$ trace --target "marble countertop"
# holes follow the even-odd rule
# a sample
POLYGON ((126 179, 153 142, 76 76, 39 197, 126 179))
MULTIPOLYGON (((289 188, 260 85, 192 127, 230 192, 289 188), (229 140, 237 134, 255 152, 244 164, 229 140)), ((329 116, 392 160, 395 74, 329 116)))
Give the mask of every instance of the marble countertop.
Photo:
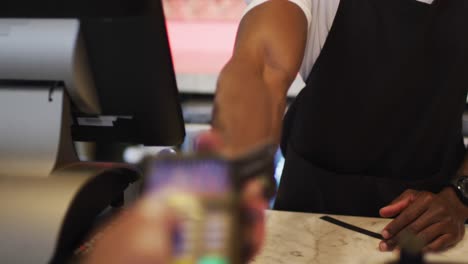
MULTIPOLYGON (((319 218, 324 215, 273 211, 267 211, 267 231, 266 242, 260 254, 250 264, 274 264, 278 263, 297 264, 313 264, 317 263, 330 264, 336 263, 345 264, 350 263, 369 264, 388 263, 397 259, 397 254, 389 252, 383 253, 378 250, 379 240, 332 224, 319 218)), ((468 231, 465 239, 456 246, 442 253, 436 254, 429 254, 425 259, 430 263, 468 263, 468 231)), ((386 219, 344 216, 332 216, 335 218, 359 227, 379 233, 390 220, 386 219)))

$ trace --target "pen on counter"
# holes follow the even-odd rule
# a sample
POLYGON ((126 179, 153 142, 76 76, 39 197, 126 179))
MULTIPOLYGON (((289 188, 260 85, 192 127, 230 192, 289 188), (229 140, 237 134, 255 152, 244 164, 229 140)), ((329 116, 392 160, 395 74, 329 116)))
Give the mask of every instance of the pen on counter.
POLYGON ((368 230, 364 229, 348 223, 342 221, 332 217, 328 216, 322 216, 320 219, 344 228, 375 238, 380 240, 384 240, 384 239, 381 234, 368 230))

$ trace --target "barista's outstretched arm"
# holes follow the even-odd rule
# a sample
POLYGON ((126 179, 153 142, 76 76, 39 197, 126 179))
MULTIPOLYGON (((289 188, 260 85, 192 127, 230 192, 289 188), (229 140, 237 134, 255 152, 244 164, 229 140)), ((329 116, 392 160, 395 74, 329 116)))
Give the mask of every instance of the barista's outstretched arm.
POLYGON ((240 24, 233 55, 220 74, 216 95, 213 126, 221 141, 223 146, 221 151, 229 156, 240 154, 256 144, 269 140, 278 142, 280 132, 281 122, 285 108, 287 90, 295 78, 301 65, 307 38, 307 19, 304 13, 297 5, 286 0, 271 0, 254 8, 245 15, 240 24))

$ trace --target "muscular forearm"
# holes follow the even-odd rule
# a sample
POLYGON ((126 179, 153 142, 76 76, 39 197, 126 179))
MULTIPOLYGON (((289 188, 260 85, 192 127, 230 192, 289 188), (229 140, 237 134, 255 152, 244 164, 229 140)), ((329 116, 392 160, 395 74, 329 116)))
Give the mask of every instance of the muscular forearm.
POLYGON ((289 84, 289 80, 282 80, 279 78, 265 78, 255 66, 239 59, 232 59, 225 67, 220 75, 215 102, 215 107, 213 125, 215 129, 219 132, 225 145, 226 154, 233 155, 238 154, 255 145, 265 142, 278 142, 283 114, 285 110, 286 92, 289 84))

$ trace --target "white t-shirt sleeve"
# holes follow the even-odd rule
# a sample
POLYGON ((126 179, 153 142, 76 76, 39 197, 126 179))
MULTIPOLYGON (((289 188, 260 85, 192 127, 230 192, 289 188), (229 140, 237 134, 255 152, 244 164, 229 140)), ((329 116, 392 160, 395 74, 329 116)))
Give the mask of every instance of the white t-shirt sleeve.
MULTIPOLYGON (((311 1, 313 0, 289 0, 289 1, 294 3, 300 7, 304 13, 308 21, 309 26, 310 25, 312 17, 311 8, 312 10, 311 1)), ((270 0, 245 0, 247 4, 247 7, 244 13, 244 15, 249 11, 255 7, 268 1, 270 0)))
MULTIPOLYGON (((296 4, 303 10, 308 22, 308 38, 303 61, 300 71, 300 74, 304 80, 307 78, 324 45, 336 15, 340 0, 288 0, 291 2, 296 4)), ((245 0, 248 5, 244 14, 245 14, 255 7, 270 0, 245 0)))

